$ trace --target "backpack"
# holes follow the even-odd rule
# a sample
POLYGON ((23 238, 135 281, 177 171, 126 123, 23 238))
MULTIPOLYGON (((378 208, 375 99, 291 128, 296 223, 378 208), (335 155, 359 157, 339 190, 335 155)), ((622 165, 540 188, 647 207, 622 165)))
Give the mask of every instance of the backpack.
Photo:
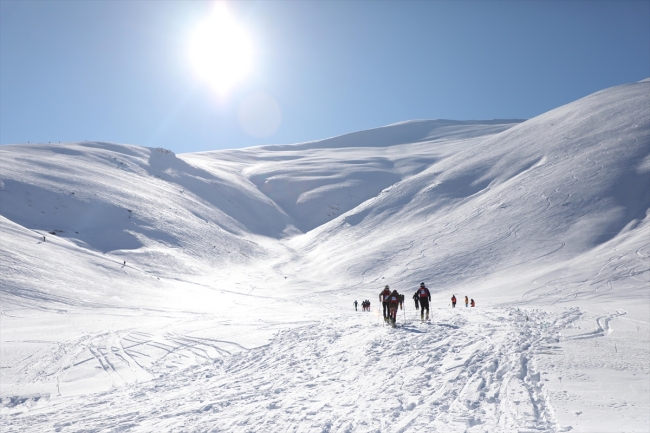
POLYGON ((420 298, 427 298, 428 296, 427 292, 429 290, 424 287, 423 287, 418 290, 418 291, 420 298))

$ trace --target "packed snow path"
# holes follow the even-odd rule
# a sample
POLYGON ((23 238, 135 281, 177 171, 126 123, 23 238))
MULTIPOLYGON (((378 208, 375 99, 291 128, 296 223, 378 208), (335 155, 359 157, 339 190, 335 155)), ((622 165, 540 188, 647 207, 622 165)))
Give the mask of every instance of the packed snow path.
MULTIPOLYGON (((556 423, 544 389, 542 373, 535 368, 535 353, 553 353, 559 340, 559 332, 581 316, 579 309, 569 309, 556 316, 542 310, 496 309, 460 309, 433 310, 432 321, 422 323, 414 311, 400 312, 400 326, 394 329, 384 324, 376 312, 347 315, 341 321, 327 320, 282 331, 269 344, 251 350, 239 349, 230 354, 221 343, 168 335, 167 343, 134 331, 121 337, 103 335, 112 350, 78 342, 62 345, 61 352, 69 353, 85 349, 87 359, 111 374, 117 374, 122 364, 134 366, 152 380, 127 384, 111 391, 81 396, 51 396, 19 402, 5 402, 2 412, 2 423, 7 431, 43 430, 68 431, 192 431, 235 432, 282 431, 305 432, 388 431, 395 432, 456 431, 460 432, 527 431, 563 431, 556 423), (149 364, 138 361, 136 345, 155 347, 171 356, 149 364), (184 368, 174 360, 190 358, 189 353, 204 361, 184 368)), ((142 358, 146 358, 144 349, 138 350, 142 358)))

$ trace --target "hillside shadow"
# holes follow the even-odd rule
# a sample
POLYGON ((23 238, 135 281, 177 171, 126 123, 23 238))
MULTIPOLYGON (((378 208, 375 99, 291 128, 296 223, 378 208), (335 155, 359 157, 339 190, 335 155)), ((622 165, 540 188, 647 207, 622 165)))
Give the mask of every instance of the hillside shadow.
MULTIPOLYGON (((203 169, 196 167, 177 157, 173 152, 163 149, 151 149, 148 164, 142 167, 151 175, 176 184, 230 217, 237 223, 242 225, 246 230, 252 233, 275 238, 285 237, 284 230, 292 221, 266 200, 261 197, 254 197, 250 190, 246 190, 244 186, 223 179, 203 169)), ((224 230, 231 232, 226 226, 224 230)))
POLYGON ((127 230, 133 226, 130 212, 126 209, 109 203, 98 201, 81 201, 74 196, 48 190, 32 185, 5 178, 0 203, 0 214, 13 222, 31 230, 46 232, 50 235, 69 239, 80 246, 104 253, 116 250, 141 248, 142 243, 127 230))

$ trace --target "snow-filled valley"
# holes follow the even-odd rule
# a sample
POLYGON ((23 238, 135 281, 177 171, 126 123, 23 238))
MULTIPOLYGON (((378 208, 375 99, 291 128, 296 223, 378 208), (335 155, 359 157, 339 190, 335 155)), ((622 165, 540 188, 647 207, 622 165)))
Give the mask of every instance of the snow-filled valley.
POLYGON ((650 79, 602 91, 529 120, 452 121, 432 120, 412 121, 313 142, 176 155, 169 150, 100 142, 0 146, 0 399, 1 431, 376 432, 648 432, 650 421, 650 79), (394 328, 384 322, 378 296, 385 284, 407 297, 394 328), (432 295, 430 321, 422 320, 410 297, 424 281, 432 295), (370 312, 355 311, 353 301, 371 300, 370 312), (464 307, 465 295, 477 301, 474 308, 464 307), (451 309, 450 297, 455 294, 460 304, 451 309))

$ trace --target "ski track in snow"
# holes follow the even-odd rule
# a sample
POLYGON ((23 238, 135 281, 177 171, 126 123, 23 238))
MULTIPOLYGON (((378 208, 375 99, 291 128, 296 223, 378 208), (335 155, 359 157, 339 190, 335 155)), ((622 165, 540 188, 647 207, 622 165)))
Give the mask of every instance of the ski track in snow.
MULTIPOLYGON (((363 431, 420 432, 434 431, 463 432, 525 431, 536 432, 563 431, 556 423, 535 363, 535 353, 551 353, 556 350, 560 331, 582 315, 577 308, 555 316, 546 311, 512 308, 480 310, 459 308, 455 310, 432 310, 432 321, 421 322, 412 310, 396 329, 382 324, 376 311, 279 332, 271 343, 248 351, 227 342, 172 334, 162 337, 138 332, 100 334, 64 344, 48 357, 31 359, 21 365, 22 375, 34 370, 36 376, 60 375, 67 369, 89 364, 113 377, 114 388, 101 393, 75 396, 32 396, 16 397, 4 400, 0 418, 6 432, 31 431, 197 431, 228 432, 286 431, 297 432, 340 432, 363 431)), ((608 319, 598 319, 603 328, 594 337, 607 332, 608 319)))

